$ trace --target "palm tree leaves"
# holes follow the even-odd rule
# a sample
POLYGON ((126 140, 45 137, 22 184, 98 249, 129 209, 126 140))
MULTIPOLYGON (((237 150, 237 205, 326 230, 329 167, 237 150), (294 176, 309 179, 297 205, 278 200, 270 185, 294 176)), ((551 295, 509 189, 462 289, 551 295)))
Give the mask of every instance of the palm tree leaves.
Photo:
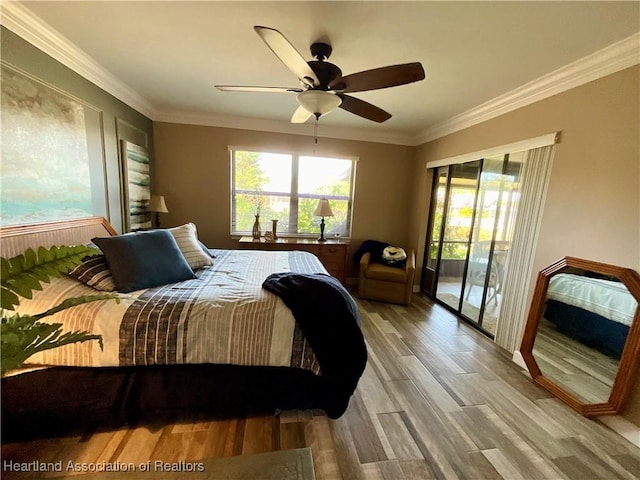
POLYGON ((45 323, 40 320, 66 309, 90 302, 111 299, 120 300, 119 294, 107 293, 65 299, 58 305, 36 315, 22 315, 13 312, 20 301, 20 297, 31 299, 35 290, 42 290, 42 284, 68 273, 86 257, 101 254, 100 250, 86 246, 54 246, 49 248, 27 249, 24 254, 8 259, 0 257, 0 307, 2 314, 0 321, 0 337, 1 371, 2 375, 9 370, 19 367, 31 356, 35 353, 73 343, 98 340, 101 350, 103 347, 102 336, 83 331, 63 332, 61 323, 45 323))
POLYGON ((57 313, 68 308, 95 301, 114 299, 118 304, 120 301, 120 295, 113 293, 105 293, 101 294, 70 298, 66 299, 56 306, 42 313, 33 316, 37 321, 43 318, 57 313))
POLYGON ((42 283, 48 283, 51 278, 63 275, 70 271, 86 257, 102 253, 98 249, 82 245, 75 246, 55 246, 48 248, 41 247, 36 251, 30 248, 22 254, 9 259, 0 258, 0 308, 13 311, 15 306, 19 304, 19 297, 31 299, 33 290, 42 290, 42 283))
POLYGON ((77 342, 82 342, 92 340, 98 340, 102 350, 103 345, 101 336, 78 331, 63 333, 62 324, 58 323, 51 324, 38 321, 38 318, 31 316, 22 316, 17 314, 2 319, 0 331, 2 360, 1 367, 1 374, 21 366, 29 357, 38 352, 77 342))

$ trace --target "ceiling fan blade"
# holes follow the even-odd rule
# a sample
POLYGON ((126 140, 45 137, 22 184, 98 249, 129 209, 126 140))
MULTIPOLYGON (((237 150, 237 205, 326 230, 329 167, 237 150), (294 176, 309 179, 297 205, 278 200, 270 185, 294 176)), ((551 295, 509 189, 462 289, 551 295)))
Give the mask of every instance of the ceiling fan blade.
POLYGON ((299 106, 294 113, 291 118, 291 123, 305 123, 309 118, 313 116, 313 114, 309 112, 304 108, 301 106, 299 106))
POLYGON ((286 38, 282 33, 275 29, 261 26, 254 26, 254 29, 272 51, 299 80, 305 84, 311 86, 316 86, 320 84, 319 79, 304 58, 286 38))
POLYGON ((347 93, 380 89, 402 85, 422 80, 426 77, 422 65, 418 62, 383 67, 351 74, 335 80, 330 84, 330 89, 347 93))
POLYGON ((391 118, 391 114, 374 105, 354 97, 342 94, 337 94, 342 100, 340 107, 341 108, 354 114, 375 122, 381 123, 391 118))
POLYGON ((302 88, 290 87, 272 87, 250 86, 222 85, 215 85, 215 88, 222 91, 254 92, 271 93, 287 93, 291 92, 296 93, 300 93, 304 90, 302 88))

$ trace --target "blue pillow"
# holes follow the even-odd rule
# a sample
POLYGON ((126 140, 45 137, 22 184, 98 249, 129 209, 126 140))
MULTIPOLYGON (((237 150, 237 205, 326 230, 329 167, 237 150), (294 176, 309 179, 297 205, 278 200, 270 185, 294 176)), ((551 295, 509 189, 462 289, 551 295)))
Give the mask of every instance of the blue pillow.
POLYGON ((113 278, 117 292, 128 292, 182 281, 195 278, 195 274, 186 261, 173 236, 170 232, 163 230, 156 230, 146 232, 102 238, 91 239, 103 252, 113 278))

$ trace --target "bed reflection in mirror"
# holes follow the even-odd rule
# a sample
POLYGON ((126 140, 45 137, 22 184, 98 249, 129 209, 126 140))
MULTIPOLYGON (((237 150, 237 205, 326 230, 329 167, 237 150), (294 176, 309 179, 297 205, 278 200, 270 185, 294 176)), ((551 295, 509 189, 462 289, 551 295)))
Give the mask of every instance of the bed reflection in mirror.
POLYGON ((533 380, 557 396, 585 416, 620 413, 634 381, 640 355, 640 310, 637 303, 640 298, 640 276, 632 269, 566 256, 539 273, 520 350, 533 380))
POLYGON ((619 279, 575 268, 565 268, 550 278, 542 316, 533 349, 533 354, 543 374, 574 395, 581 403, 604 403, 609 399, 626 339, 638 304, 626 287, 619 279))

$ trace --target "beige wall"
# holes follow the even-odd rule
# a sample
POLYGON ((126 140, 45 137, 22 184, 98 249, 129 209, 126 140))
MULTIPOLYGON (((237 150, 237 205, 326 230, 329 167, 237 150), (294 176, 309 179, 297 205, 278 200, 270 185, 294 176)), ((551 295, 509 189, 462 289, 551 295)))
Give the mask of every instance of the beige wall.
MULTIPOLYGON (((179 124, 154 123, 155 153, 155 191, 165 195, 170 213, 161 217, 164 226, 192 221, 198 225, 200 236, 210 246, 232 249, 237 244, 230 236, 230 166, 228 146, 294 151, 322 155, 347 155, 359 157, 356 176, 356 192, 354 204, 351 255, 363 240, 371 238, 418 249, 418 263, 422 263, 430 190, 431 173, 425 169, 426 162, 560 131, 562 139, 557 146, 534 264, 535 272, 566 254, 640 269, 640 122, 639 103, 640 67, 634 67, 555 96, 494 119, 414 148, 354 141, 322 139, 314 146, 312 137, 179 124)), ((624 416, 640 426, 640 385, 636 387, 624 416)), ((353 267, 347 275, 356 276, 353 267)))
MULTIPOLYGON (((414 148, 374 143, 319 138, 318 145, 314 144, 312 137, 233 129, 155 122, 154 127, 155 149, 154 182, 156 193, 165 195, 169 214, 160 216, 163 227, 191 221, 197 224, 200 238, 211 247, 235 248, 238 242, 230 237, 230 160, 228 146, 254 148, 266 151, 291 151, 322 156, 338 155, 358 157, 353 211, 351 256, 363 240, 376 239, 399 245, 407 245, 410 220, 410 195, 414 148)), ((355 270, 351 268, 348 277, 356 276, 355 270)))
MULTIPOLYGON (((425 167, 426 162, 509 143, 557 131, 561 131, 561 141, 557 145, 534 263, 536 272, 564 256, 574 256, 629 267, 640 271, 640 67, 635 66, 472 127, 425 144, 418 148, 415 169, 416 178, 414 197, 417 204, 423 204, 428 195, 429 176, 425 167)), ((423 208, 414 217, 410 227, 411 241, 423 242, 427 209, 423 208)), ((638 383, 624 416, 640 426, 640 385, 638 383)), ((529 297, 534 289, 532 281, 529 297)))

